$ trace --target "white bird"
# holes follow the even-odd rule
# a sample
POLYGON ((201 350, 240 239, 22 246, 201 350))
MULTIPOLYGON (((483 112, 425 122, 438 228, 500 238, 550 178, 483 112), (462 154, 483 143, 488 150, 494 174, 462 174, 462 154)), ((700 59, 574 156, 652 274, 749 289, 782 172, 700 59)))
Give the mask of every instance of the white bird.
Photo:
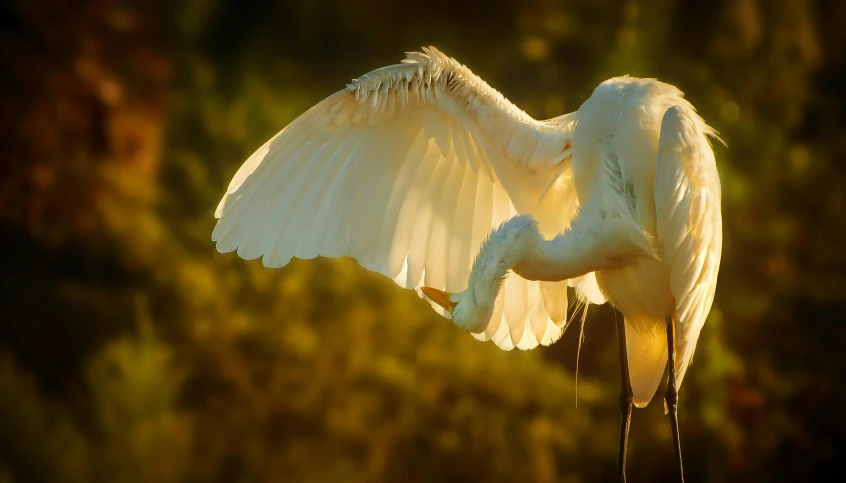
POLYGON ((244 259, 261 258, 267 267, 283 267, 293 258, 352 256, 365 268, 384 274, 403 287, 424 292, 459 327, 506 350, 549 345, 560 337, 567 323, 567 286, 573 286, 580 299, 594 303, 611 302, 625 317, 617 326, 622 381, 619 473, 625 479, 625 451, 632 405, 643 408, 653 397, 670 360, 667 396, 679 471, 683 479, 676 413, 677 390, 694 353, 696 342, 713 300, 722 245, 719 178, 709 138, 715 135, 677 88, 655 80, 619 77, 602 82, 578 111, 545 121, 534 120, 458 62, 431 47, 408 55, 404 62, 367 73, 300 116, 247 159, 235 175, 215 213, 218 220, 212 236, 220 252, 236 251, 244 259))

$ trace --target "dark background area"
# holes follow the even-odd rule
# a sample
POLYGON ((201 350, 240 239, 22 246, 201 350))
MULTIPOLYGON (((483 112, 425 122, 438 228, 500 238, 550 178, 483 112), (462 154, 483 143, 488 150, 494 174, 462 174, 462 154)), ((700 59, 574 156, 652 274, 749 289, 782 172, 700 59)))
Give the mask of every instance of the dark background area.
MULTIPOLYGON (((816 481, 839 473, 846 454, 846 355, 846 105, 846 2, 801 0, 497 1, 480 3, 351 1, 301 2, 252 1, 2 0, 0 9, 0 482, 339 481, 594 481, 614 479, 618 431, 618 374, 611 308, 592 307, 587 318, 576 392, 575 371, 579 331, 571 328, 555 346, 507 353, 460 332, 415 296, 345 260, 295 261, 281 271, 216 253, 210 240, 214 208, 237 167, 257 147, 307 108, 369 70, 398 62, 405 51, 431 44, 464 63, 532 116, 543 119, 576 110, 598 82, 618 74, 655 77, 679 86, 728 145, 716 147, 723 188, 724 252, 717 297, 680 396, 680 424, 688 481, 816 481)), ((629 481, 674 481, 670 429, 658 400, 634 414, 629 453, 629 481)))

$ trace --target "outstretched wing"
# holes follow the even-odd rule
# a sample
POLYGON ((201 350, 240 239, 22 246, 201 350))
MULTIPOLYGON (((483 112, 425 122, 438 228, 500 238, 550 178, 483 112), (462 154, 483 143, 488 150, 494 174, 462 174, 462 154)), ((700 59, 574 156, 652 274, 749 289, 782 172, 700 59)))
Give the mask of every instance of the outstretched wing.
MULTIPOLYGON (((352 256, 363 266, 393 279, 402 287, 419 288, 422 284, 451 292, 466 288, 473 257, 492 228, 518 213, 532 213, 547 232, 554 233, 568 226, 577 204, 570 166, 571 115, 547 121, 535 121, 462 65, 431 47, 420 53, 411 53, 401 64, 385 67, 364 75, 303 114, 254 153, 236 173, 216 211, 218 221, 212 236, 220 252, 235 251, 244 259, 261 258, 267 267, 283 267, 293 258, 352 256)), ((566 285, 529 282, 512 274, 497 301, 497 311, 487 329, 476 337, 494 340, 502 349, 530 348, 555 341, 562 333, 567 310, 566 285)))
POLYGON ((673 106, 665 113, 661 128, 655 185, 657 236, 663 247, 663 259, 670 275, 670 284, 675 303, 675 337, 677 382, 680 386, 693 355, 698 337, 713 302, 722 248, 722 226, 720 209, 721 191, 714 155, 708 140, 714 133, 694 111, 691 106, 673 106))

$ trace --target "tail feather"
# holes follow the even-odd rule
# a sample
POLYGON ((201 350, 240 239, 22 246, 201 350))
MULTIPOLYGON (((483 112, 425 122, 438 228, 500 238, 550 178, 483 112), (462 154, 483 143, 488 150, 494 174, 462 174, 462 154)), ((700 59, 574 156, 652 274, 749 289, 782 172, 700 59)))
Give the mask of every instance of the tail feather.
POLYGON ((626 336, 626 346, 629 370, 633 393, 633 402, 635 406, 640 408, 644 407, 650 402, 662 380, 667 361, 667 352, 666 335, 663 322, 657 323, 652 321, 631 323, 627 318, 625 322, 626 336))

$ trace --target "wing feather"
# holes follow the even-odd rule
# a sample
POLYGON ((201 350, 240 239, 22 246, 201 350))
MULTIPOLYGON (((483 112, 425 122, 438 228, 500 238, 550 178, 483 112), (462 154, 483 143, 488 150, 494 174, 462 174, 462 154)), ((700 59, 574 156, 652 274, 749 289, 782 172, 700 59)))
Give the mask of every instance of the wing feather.
POLYGON ((356 203, 349 206, 349 215, 356 229, 350 233, 352 242, 349 248, 349 254, 367 268, 382 272, 386 263, 386 252, 380 250, 382 231, 382 222, 387 213, 385 202, 390 196, 390 191, 394 182, 397 178, 402 165, 400 161, 407 153, 410 142, 407 138, 410 134, 411 126, 394 122, 397 129, 389 132, 390 140, 384 143, 384 148, 375 150, 369 163, 371 168, 368 173, 363 173, 355 186, 363 186, 369 179, 382 178, 387 182, 372 184, 370 190, 356 189, 357 197, 356 203))
POLYGON ((661 128, 655 184, 656 216, 657 237, 664 249, 664 262, 669 271, 671 291, 675 301, 676 347, 677 354, 675 371, 680 385, 691 361, 697 340, 713 301, 722 248, 722 229, 720 207, 721 190, 714 155, 708 140, 714 133, 689 106, 673 106, 665 113, 661 128))
MULTIPOLYGON (((446 283, 446 291, 457 291, 465 288, 470 272, 472 255, 470 251, 475 212, 476 191, 479 177, 472 169, 469 163, 465 168, 464 177, 455 206, 455 216, 452 229, 449 236, 449 244, 448 265, 450 269, 446 283)), ((454 137, 458 139, 463 136, 454 137)))
POLYGON ((413 277, 422 280, 423 274, 426 267, 431 229, 434 216, 435 204, 439 198, 441 189, 449 173, 450 167, 449 161, 440 155, 440 151, 436 151, 437 160, 435 170, 426 185, 425 189, 417 200, 419 208, 418 214, 414 222, 412 234, 412 249, 409 255, 409 267, 413 277))
POLYGON ((561 281, 557 282, 540 282, 540 288, 542 300, 547 313, 555 324, 560 326, 564 324, 567 318, 568 300, 566 296, 567 290, 567 281, 561 281))
MULTIPOLYGON (((569 163, 571 122, 535 121, 461 64, 432 48, 410 54, 401 64, 381 68, 361 76, 299 117, 250 156, 235 174, 214 215, 219 219, 211 236, 220 252, 237 251, 242 258, 259 258, 269 267, 283 267, 293 258, 352 256, 367 269, 382 273, 406 288, 418 288, 423 282, 435 288, 456 291, 466 286, 474 255, 492 229, 518 213, 532 212, 549 232, 561 231, 571 221, 577 206, 569 163)), ((492 320, 476 338, 491 339, 503 349, 530 348, 559 338, 567 312, 566 284, 529 282, 512 273, 496 301, 492 320)))
POLYGON ((504 283, 505 297, 505 314, 512 341, 516 341, 519 343, 528 324, 528 296, 527 281, 512 273, 506 279, 504 283))
POLYGON ((281 208, 293 201, 302 190, 306 179, 314 173, 305 167, 312 160, 316 159, 330 146, 324 139, 316 139, 314 143, 307 143, 304 149, 292 156, 293 161, 289 169, 279 169, 272 173, 269 180, 256 188, 256 198, 249 201, 249 205, 244 203, 245 213, 238 224, 230 234, 239 236, 242 241, 238 242, 239 256, 255 258, 261 254, 244 253, 250 242, 258 230, 262 241, 272 247, 276 238, 281 231, 280 223, 287 222, 290 218, 280 216, 281 208), (279 223, 268 223, 268 217, 275 217, 279 223), (266 208, 253 211, 249 207, 253 205, 266 208), (284 189, 278 190, 274 187, 285 183, 284 189))
MULTIPOLYGON (((503 314, 500 323, 496 332, 491 339, 500 349, 507 351, 513 350, 515 346, 511 338, 508 324, 504 312, 503 314)), ((503 304, 505 304, 505 300, 503 298, 503 304)))
POLYGON ((536 281, 527 282, 527 290, 529 309, 529 326, 531 330, 526 332, 518 347, 525 350, 536 347, 544 337, 547 329, 549 318, 544 306, 540 291, 540 284, 536 281))
POLYGON ((212 240, 217 242, 217 248, 221 253, 225 253, 236 250, 239 242, 248 234, 245 227, 249 224, 250 216, 254 220, 263 215, 261 208, 267 206, 267 199, 259 198, 254 202, 260 192, 268 196, 271 192, 263 192, 262 189, 272 174, 280 170, 290 171, 296 167, 295 164, 282 162, 289 157, 294 158, 317 142, 315 138, 308 138, 300 134, 294 125, 287 130, 292 139, 290 143, 282 145, 279 135, 271 140, 269 147, 262 147, 259 151, 267 150, 266 157, 271 159, 267 163, 275 165, 265 169, 265 177, 250 177, 246 187, 243 183, 255 167, 247 165, 255 158, 251 157, 248 161, 236 174, 229 186, 235 188, 222 199, 216 211, 216 215, 219 219, 212 234, 212 240), (232 233, 236 226, 240 228, 232 233), (230 216, 224 217, 224 212, 230 216), (271 152, 270 147, 276 148, 271 152), (244 174, 245 170, 250 173, 244 174))
POLYGON ((423 131, 418 129, 406 155, 402 163, 402 167, 393 186, 387 205, 386 212, 382 227, 384 233, 379 251, 388 254, 388 267, 389 273, 396 273, 405 263, 409 251, 410 233, 410 224, 404 224, 401 217, 403 202, 409 190, 414 189, 415 176, 418 166, 423 164, 427 144, 427 140, 423 131))
POLYGON ((425 284, 432 287, 445 288, 448 265, 448 244, 454 218, 454 213, 456 201, 463 177, 464 167, 451 158, 444 158, 450 166, 446 181, 440 188, 430 230, 426 263, 426 273, 425 284))

